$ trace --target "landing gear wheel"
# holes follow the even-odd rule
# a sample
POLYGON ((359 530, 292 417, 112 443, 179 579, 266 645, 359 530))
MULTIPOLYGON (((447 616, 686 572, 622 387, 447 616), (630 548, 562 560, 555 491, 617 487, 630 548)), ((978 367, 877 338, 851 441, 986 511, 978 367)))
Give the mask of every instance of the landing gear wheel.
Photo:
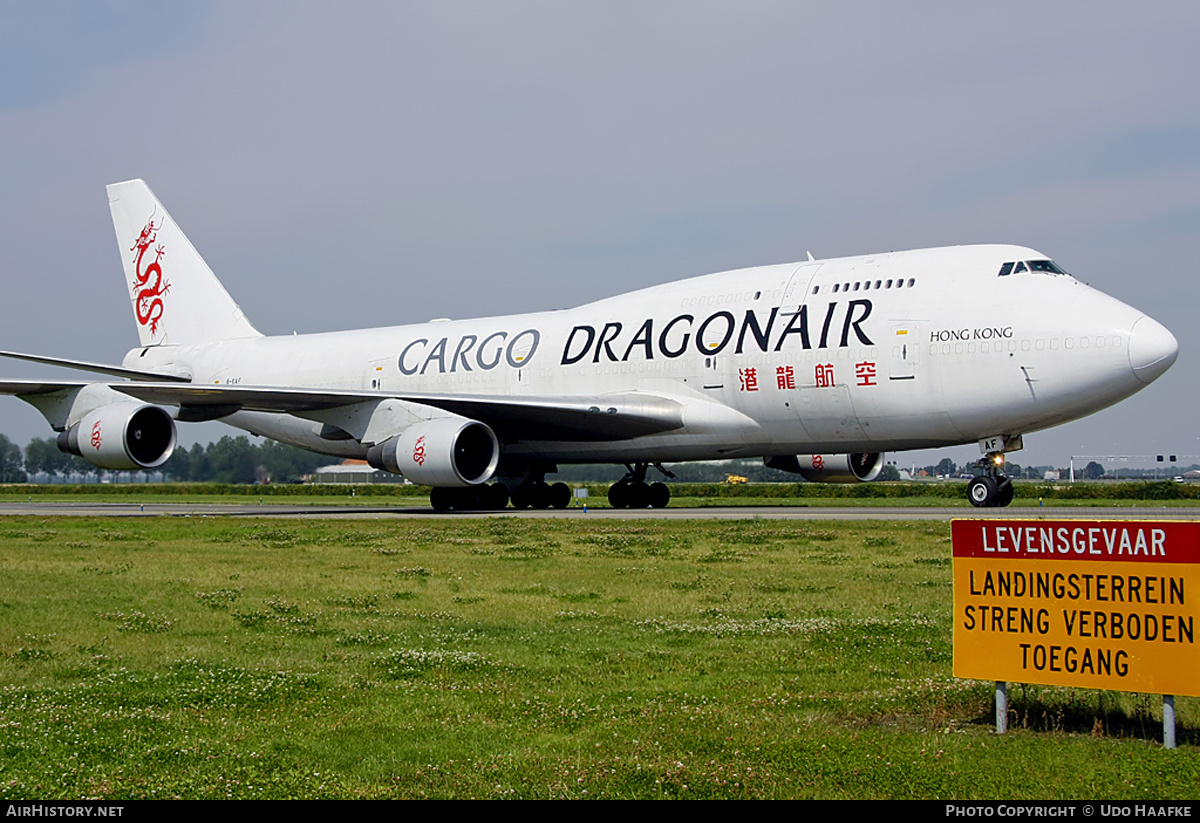
POLYGON ((430 490, 430 503, 435 512, 445 512, 450 511, 453 505, 454 489, 443 487, 435 487, 430 490))
POLYGON ((549 496, 550 504, 553 508, 560 509, 564 509, 569 506, 571 499, 571 491, 569 486, 561 482, 556 482, 549 487, 549 496))
POLYGON ((1015 491, 1011 480, 1005 479, 999 486, 995 500, 993 504, 996 507, 1007 507, 1013 500, 1015 491))
POLYGON ((666 484, 660 482, 656 482, 649 485, 649 504, 651 508, 664 508, 668 505, 670 498, 670 491, 666 484))
POLYGON ((643 482, 629 483, 627 491, 628 507, 632 509, 643 509, 649 507, 650 489, 649 485, 643 482))
POLYGON ((497 511, 502 510, 507 507, 509 500, 509 494, 506 486, 502 483, 497 482, 489 485, 485 494, 486 508, 497 511))
POLYGON ((530 495, 531 504, 533 508, 542 510, 550 508, 551 502, 551 493, 549 485, 543 481, 534 484, 531 488, 530 495))
POLYGON ((625 509, 628 505, 628 483, 618 482, 609 487, 608 496, 610 505, 615 509, 625 509))
POLYGON ((998 489, 997 483, 992 477, 984 475, 973 478, 968 485, 968 498, 974 507, 990 507, 995 505, 998 489))

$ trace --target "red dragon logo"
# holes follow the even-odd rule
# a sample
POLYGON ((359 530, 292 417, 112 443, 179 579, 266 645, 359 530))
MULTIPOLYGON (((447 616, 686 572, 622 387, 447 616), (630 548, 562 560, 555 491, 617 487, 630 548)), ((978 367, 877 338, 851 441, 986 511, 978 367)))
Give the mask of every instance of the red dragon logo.
POLYGON ((426 436, 422 435, 415 443, 412 458, 414 462, 422 467, 426 457, 424 441, 426 436))
POLYGON ((169 291, 170 285, 164 277, 160 261, 166 249, 161 245, 156 248, 154 261, 143 270, 142 265, 144 255, 151 245, 155 243, 160 226, 156 226, 153 214, 141 232, 131 251, 136 251, 135 264, 135 278, 132 285, 134 291, 135 311, 139 325, 149 325, 152 335, 157 333, 157 326, 164 313, 164 304, 161 297, 169 291))
POLYGON ((101 447, 102 443, 101 430, 101 421, 97 420, 93 425, 90 437, 91 446, 98 451, 101 447))

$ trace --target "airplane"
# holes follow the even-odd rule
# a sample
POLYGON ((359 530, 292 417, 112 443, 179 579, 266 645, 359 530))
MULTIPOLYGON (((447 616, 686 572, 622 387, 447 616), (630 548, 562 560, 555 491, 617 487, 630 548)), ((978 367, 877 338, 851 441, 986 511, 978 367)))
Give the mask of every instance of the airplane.
POLYGON ((431 506, 438 511, 566 507, 570 488, 544 479, 563 463, 624 463, 628 473, 607 492, 615 508, 666 507, 671 493, 662 481, 646 482, 650 468, 671 478, 665 463, 752 457, 815 482, 864 482, 879 476, 886 452, 979 443, 982 471, 967 485, 967 498, 977 507, 1006 506, 1014 498, 1004 456, 1023 447, 1023 435, 1094 413, 1133 394, 1163 374, 1177 358, 1177 339, 1154 319, 1082 283, 1037 250, 1011 245, 959 246, 790 263, 729 271, 658 285, 566 310, 330 333, 266 337, 254 327, 144 182, 131 180, 106 187, 139 341, 119 366, 15 352, 3 356, 100 374, 109 379, 86 381, 0 380, 0 390, 35 406, 58 434, 58 446, 106 470, 154 469, 165 464, 177 442, 176 422, 215 421, 330 456, 357 458, 431 489, 431 506))

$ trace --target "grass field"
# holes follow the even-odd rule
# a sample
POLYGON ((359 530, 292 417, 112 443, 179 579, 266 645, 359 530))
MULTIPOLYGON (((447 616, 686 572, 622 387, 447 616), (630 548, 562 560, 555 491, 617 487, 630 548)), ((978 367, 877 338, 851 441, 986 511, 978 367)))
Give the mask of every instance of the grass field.
POLYGON ((1200 699, 1177 700, 1179 750, 1160 748, 1159 697, 1011 685, 1009 735, 993 734, 992 684, 952 679, 949 523, 834 523, 432 519, 402 522, 207 518, 89 519, 0 519, 0 796, 7 798, 143 797, 910 798, 1196 799, 1200 794, 1200 699))

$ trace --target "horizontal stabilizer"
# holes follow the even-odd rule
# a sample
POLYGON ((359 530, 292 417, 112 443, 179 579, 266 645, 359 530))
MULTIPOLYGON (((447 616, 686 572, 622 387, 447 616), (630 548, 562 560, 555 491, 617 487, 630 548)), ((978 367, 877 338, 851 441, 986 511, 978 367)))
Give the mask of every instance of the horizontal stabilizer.
POLYGON ((51 394, 56 392, 82 389, 89 384, 82 381, 55 381, 33 380, 2 380, 0 384, 0 395, 6 395, 22 397, 51 394))
POLYGON ((69 359, 6 351, 0 351, 0 356, 48 365, 56 366, 134 380, 189 383, 191 377, 170 373, 141 371, 122 367, 69 359))

